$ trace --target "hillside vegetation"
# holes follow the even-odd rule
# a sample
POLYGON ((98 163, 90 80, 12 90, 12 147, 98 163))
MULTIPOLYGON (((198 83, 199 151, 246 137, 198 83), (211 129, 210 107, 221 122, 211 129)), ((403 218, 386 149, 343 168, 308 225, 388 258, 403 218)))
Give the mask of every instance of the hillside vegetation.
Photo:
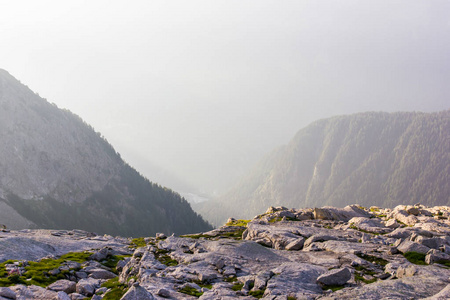
POLYGON ((212 227, 193 211, 187 201, 179 195, 168 189, 151 182, 122 160, 120 156, 104 138, 80 118, 69 111, 60 109, 38 96, 4 70, 0 70, 0 161, 0 222, 11 228, 25 228, 30 227, 60 229, 71 229, 75 228, 102 233, 129 236, 151 235, 158 232, 182 234, 207 230, 212 227))
POLYGON ((201 204, 198 209, 206 218, 217 225, 222 224, 230 215, 239 218, 250 218, 262 212, 262 207, 281 205, 288 207, 316 207, 327 205, 342 207, 351 203, 358 203, 365 206, 376 205, 386 207, 393 207, 401 203, 408 204, 421 203, 427 205, 450 205, 450 110, 436 113, 363 113, 346 116, 340 116, 318 121, 299 131, 289 144, 279 148, 268 155, 236 186, 228 193, 219 199, 208 203, 201 204))

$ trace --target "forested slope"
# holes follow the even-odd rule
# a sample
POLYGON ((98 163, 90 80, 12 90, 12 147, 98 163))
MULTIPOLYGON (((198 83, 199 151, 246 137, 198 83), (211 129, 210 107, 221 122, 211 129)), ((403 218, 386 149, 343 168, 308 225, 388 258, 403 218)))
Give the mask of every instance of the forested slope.
POLYGON ((356 203, 366 206, 376 205, 386 207, 392 207, 398 204, 414 204, 419 202, 426 205, 450 205, 450 110, 436 113, 363 113, 346 116, 340 116, 315 122, 298 132, 288 145, 279 148, 268 155, 242 181, 223 197, 202 205, 198 210, 210 221, 219 224, 230 216, 249 218, 259 213, 268 206, 282 205, 289 207, 319 207, 324 205, 341 206, 356 203))
POLYGON ((94 232, 128 236, 148 236, 158 232, 182 234, 203 231, 212 228, 198 214, 193 211, 187 201, 171 190, 151 182, 122 160, 111 145, 80 118, 69 111, 60 109, 41 98, 6 72, 0 69, 0 160, 0 223, 13 228, 32 227, 58 229, 82 229, 94 232))

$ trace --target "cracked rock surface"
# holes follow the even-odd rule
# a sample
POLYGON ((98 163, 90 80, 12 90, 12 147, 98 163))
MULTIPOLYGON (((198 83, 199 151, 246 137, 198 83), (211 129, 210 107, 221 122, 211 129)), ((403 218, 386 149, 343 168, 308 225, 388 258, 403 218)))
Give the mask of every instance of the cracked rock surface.
POLYGON ((281 207, 272 207, 264 214, 257 216, 252 220, 230 220, 222 227, 209 232, 176 237, 161 235, 134 240, 120 237, 100 236, 80 231, 55 231, 33 230, 0 232, 0 260, 5 269, 1 283, 9 286, 0 288, 0 296, 6 299, 83 299, 88 296, 94 299, 110 298, 114 291, 117 299, 362 299, 447 299, 449 294, 450 262, 450 207, 400 206, 393 209, 365 208, 353 205, 343 208, 321 208, 289 209, 281 207), (40 286, 26 276, 33 261, 51 256, 56 259, 65 253, 89 251, 82 262, 68 261, 42 275, 64 277, 46 286, 40 286), (23 282, 16 284, 5 284, 8 272, 19 272, 23 282))

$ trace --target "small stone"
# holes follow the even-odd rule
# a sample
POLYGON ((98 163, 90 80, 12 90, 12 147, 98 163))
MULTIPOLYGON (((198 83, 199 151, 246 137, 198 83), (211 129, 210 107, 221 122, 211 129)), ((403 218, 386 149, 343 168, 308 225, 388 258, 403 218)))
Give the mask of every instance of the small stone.
POLYGON ((163 233, 156 233, 156 238, 159 239, 165 239, 168 237, 163 233))
MULTIPOLYGON (((60 300, 71 300, 71 299, 66 292, 60 291, 57 294, 57 298, 55 299, 60 300)), ((92 299, 94 299, 93 297, 92 299)))
POLYGON ((158 289, 156 293, 157 295, 162 297, 164 298, 168 298, 170 297, 170 293, 167 289, 161 288, 162 289, 158 289))
POLYGON ((140 286, 135 286, 133 285, 122 297, 120 300, 152 300, 154 299, 153 295, 144 288, 140 286))
POLYGON ((301 250, 303 248, 305 239, 302 237, 299 238, 291 242, 285 246, 285 250, 301 250))
POLYGON ((400 253, 398 249, 396 248, 398 247, 389 247, 388 252, 389 255, 394 255, 400 253))
POLYGON ((418 216, 420 214, 420 210, 418 208, 414 207, 411 207, 407 209, 406 208, 406 212, 409 214, 413 214, 411 215, 418 216))

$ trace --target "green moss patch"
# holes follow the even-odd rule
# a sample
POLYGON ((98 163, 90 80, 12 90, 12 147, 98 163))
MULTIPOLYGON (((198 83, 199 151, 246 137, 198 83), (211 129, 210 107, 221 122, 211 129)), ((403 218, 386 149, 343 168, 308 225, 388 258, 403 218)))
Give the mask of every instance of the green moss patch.
POLYGON ((178 291, 181 293, 182 293, 193 296, 197 297, 201 297, 199 296, 203 295, 203 292, 201 292, 194 288, 188 285, 187 285, 178 291))
POLYGON ((224 278, 223 280, 226 282, 237 282, 237 278, 233 276, 233 277, 224 278))
POLYGON ((122 297, 126 292, 128 288, 125 284, 121 284, 119 281, 118 277, 117 277, 107 281, 100 286, 105 287, 111 290, 104 295, 103 300, 118 300, 122 298, 122 297))
MULTIPOLYGON (((324 291, 327 290, 332 290, 334 292, 342 289, 345 287, 342 285, 326 285, 322 286, 322 288, 324 291)), ((289 297, 288 298, 289 300, 289 297)))
POLYGON ((244 220, 240 219, 238 220, 234 220, 230 222, 226 223, 226 226, 231 226, 246 227, 247 225, 251 220, 244 220))
POLYGON ((156 259, 163 264, 164 264, 168 266, 174 266, 178 265, 178 261, 171 258, 167 253, 170 251, 162 249, 157 249, 155 253, 154 254, 156 259))
POLYGON ((361 258, 365 260, 381 266, 384 266, 388 264, 388 261, 382 258, 366 254, 361 253, 357 253, 356 255, 361 258))
MULTIPOLYGON (((85 262, 92 253, 86 252, 71 252, 61 256, 59 259, 42 259, 41 261, 37 262, 30 261, 26 267, 23 274, 8 274, 6 271, 6 264, 14 263, 15 262, 10 260, 0 264, 0 286, 9 286, 17 284, 34 285, 45 287, 54 282, 61 279, 66 279, 70 271, 70 270, 63 270, 56 274, 51 274, 51 271, 59 268, 66 262, 71 261, 81 263, 85 262)), ((77 269, 70 269, 75 270, 77 269)))
POLYGON ((130 257, 131 255, 122 256, 120 255, 108 255, 107 259, 101 262, 101 264, 109 268, 110 268, 113 273, 117 274, 119 273, 116 268, 119 261, 123 260, 127 257, 130 257))
POLYGON ((239 291, 243 288, 244 284, 242 283, 236 283, 231 287, 233 291, 239 291))
POLYGON ((131 244, 130 242, 130 247, 136 248, 143 247, 144 247, 148 244, 144 241, 146 240, 142 237, 138 238, 136 238, 132 239, 131 244))
POLYGON ((410 262, 417 265, 426 265, 425 259, 426 255, 426 254, 415 252, 406 252, 405 254, 404 252, 404 257, 410 262))
POLYGON ((265 290, 259 290, 255 291, 249 291, 248 295, 249 293, 249 295, 259 299, 263 297, 265 290))

